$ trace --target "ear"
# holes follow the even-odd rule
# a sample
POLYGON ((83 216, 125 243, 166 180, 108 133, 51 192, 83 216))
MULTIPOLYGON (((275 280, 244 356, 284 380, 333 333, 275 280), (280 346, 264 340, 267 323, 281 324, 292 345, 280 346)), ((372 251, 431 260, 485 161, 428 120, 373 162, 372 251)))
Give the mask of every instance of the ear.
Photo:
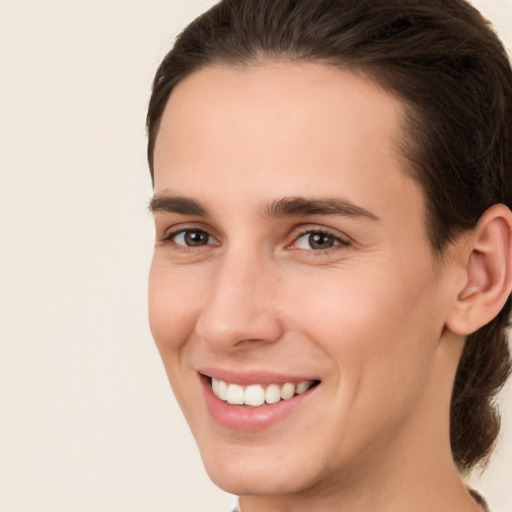
POLYGON ((462 335, 469 335, 488 323, 499 313, 511 292, 512 288, 512 213, 504 204, 496 204, 488 209, 482 216, 474 230, 460 245, 458 257, 462 271, 462 277, 455 292, 455 301, 446 322, 446 327, 452 332, 462 335))

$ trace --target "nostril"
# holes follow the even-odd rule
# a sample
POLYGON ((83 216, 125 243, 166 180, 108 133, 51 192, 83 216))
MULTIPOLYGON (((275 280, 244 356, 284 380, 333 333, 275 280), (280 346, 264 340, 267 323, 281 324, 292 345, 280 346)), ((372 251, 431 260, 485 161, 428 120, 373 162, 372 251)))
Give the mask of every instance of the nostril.
POLYGON ((281 338, 283 331, 280 321, 272 314, 265 312, 257 312, 253 314, 237 314, 233 312, 228 315, 218 311, 209 310, 203 313, 196 326, 196 332, 202 340, 215 349, 228 351, 232 350, 253 348, 263 344, 276 342, 281 338))

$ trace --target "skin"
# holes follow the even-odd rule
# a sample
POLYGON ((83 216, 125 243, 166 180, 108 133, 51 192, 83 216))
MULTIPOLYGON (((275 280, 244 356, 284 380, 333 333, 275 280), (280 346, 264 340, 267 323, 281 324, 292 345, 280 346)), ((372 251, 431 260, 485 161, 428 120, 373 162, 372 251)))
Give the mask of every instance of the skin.
POLYGON ((193 199, 206 211, 182 213, 153 202, 157 241, 150 276, 149 299, 151 328, 172 386, 197 441, 207 472, 220 487, 241 497, 242 512, 281 511, 471 511, 480 510, 465 489, 452 463, 449 441, 449 402, 456 367, 465 337, 446 326, 464 282, 459 263, 462 243, 450 246, 441 261, 433 255, 425 231, 423 193, 409 176, 398 148, 403 113, 400 101, 359 76, 319 64, 264 62, 240 70, 218 65, 195 72, 177 85, 165 109, 155 147, 155 198, 181 196, 193 199), (197 370, 209 366, 239 372, 253 370, 319 378, 320 384, 290 415, 263 431, 242 432, 220 426, 212 419, 205 402, 197 370), (265 215, 267 204, 289 197, 344 199, 370 215, 322 214, 265 215), (328 249, 311 249, 309 233, 325 232, 328 249), (204 233, 205 245, 187 246, 183 233, 204 233))

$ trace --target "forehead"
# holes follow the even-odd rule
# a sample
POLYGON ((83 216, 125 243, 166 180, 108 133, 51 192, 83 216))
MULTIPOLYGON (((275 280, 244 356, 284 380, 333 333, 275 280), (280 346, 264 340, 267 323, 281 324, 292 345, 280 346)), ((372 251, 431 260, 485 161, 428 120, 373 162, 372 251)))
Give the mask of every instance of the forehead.
POLYGON ((264 61, 247 67, 212 66, 202 69, 188 76, 175 87, 166 106, 156 143, 178 138, 184 143, 186 136, 194 135, 200 142, 221 142, 222 135, 230 132, 224 141, 231 152, 237 148, 251 147, 272 149, 269 144, 273 139, 276 144, 296 145, 304 139, 326 147, 330 144, 357 144, 356 151, 363 143, 367 151, 369 139, 373 139, 375 145, 392 144, 394 149, 400 136, 403 113, 402 104, 393 96, 379 88, 376 84, 354 73, 318 63, 295 63, 284 61, 264 61), (238 137, 232 136, 239 127, 238 137), (340 130, 335 134, 332 129, 340 130))
POLYGON ((400 199, 406 208, 411 193, 422 202, 416 184, 404 170, 405 162, 399 151, 404 109, 400 101, 364 77, 323 64, 268 61, 241 68, 218 65, 202 69, 188 76, 175 87, 165 108, 155 146, 155 192, 178 187, 180 193, 195 196, 203 194, 214 200, 213 183, 233 203, 237 197, 242 205, 259 197, 265 200, 278 199, 282 196, 303 196, 306 192, 318 196, 338 194, 364 206, 387 207, 400 199))

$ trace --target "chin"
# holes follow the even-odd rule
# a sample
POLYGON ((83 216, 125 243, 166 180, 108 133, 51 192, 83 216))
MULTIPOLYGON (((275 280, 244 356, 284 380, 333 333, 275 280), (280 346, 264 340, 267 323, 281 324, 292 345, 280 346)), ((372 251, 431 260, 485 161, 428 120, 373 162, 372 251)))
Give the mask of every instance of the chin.
POLYGON ((278 467, 268 467, 268 464, 256 467, 249 467, 241 461, 239 464, 229 467, 222 463, 207 464, 206 467, 207 472, 213 482, 220 488, 227 492, 238 496, 251 495, 280 495, 297 493, 302 489, 310 486, 303 482, 304 475, 291 474, 278 467))
POLYGON ((214 450, 200 446, 201 455, 207 472, 212 481, 220 488, 229 493, 240 496, 247 495, 280 495, 297 493, 314 486, 321 480, 322 468, 315 465, 311 456, 305 458, 300 456, 300 449, 283 446, 281 450, 270 447, 239 445, 234 445, 221 450, 218 444, 214 450))

